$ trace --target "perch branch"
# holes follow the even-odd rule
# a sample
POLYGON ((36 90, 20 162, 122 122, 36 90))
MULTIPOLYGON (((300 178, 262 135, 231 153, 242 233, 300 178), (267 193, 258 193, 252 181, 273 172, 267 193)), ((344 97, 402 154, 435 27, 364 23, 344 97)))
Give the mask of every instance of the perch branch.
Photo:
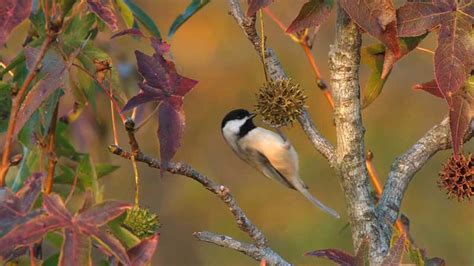
POLYGON ((340 176, 346 200, 352 231, 352 238, 356 251, 366 236, 371 240, 370 257, 371 264, 379 265, 389 248, 389 239, 383 234, 375 211, 374 200, 369 191, 370 186, 366 164, 364 141, 364 129, 362 121, 359 82, 360 49, 361 45, 361 35, 356 25, 345 12, 339 4, 337 10, 336 33, 335 42, 331 46, 329 54, 329 67, 331 75, 331 85, 334 102, 334 113, 337 138, 336 159, 336 173, 340 176))
MULTIPOLYGON (((261 39, 256 30, 256 20, 255 16, 251 17, 246 17, 243 12, 238 0, 229 0, 230 9, 230 13, 251 43, 262 61, 263 62, 261 50, 261 39)), ((316 128, 309 114, 305 108, 298 118, 298 121, 315 148, 333 165, 334 159, 335 158, 333 146, 326 140, 316 128)), ((271 48, 266 47, 264 55, 265 57, 264 64, 268 77, 272 80, 287 80, 288 78, 275 53, 271 48)))
MULTIPOLYGON (((404 154, 398 157, 393 163, 386 183, 384 188, 380 202, 377 207, 377 211, 380 222, 386 234, 391 235, 392 230, 391 225, 395 222, 398 217, 402 200, 408 186, 413 177, 435 153, 441 150, 445 150, 452 147, 450 132, 449 118, 445 118, 441 123, 433 127, 404 154)), ((472 126, 469 131, 465 136, 464 141, 470 140, 474 134, 472 126)))
POLYGON ((282 258, 272 250, 269 248, 259 248, 252 244, 244 243, 236 240, 228 236, 215 234, 214 233, 203 231, 205 232, 197 232, 193 234, 196 238, 202 241, 214 244, 219 246, 233 249, 242 253, 258 261, 260 261, 264 258, 268 265, 291 265, 287 262, 282 260, 282 258))
MULTIPOLYGON (((170 162, 165 170, 173 174, 176 174, 188 177, 202 184, 205 188, 215 194, 227 205, 234 217, 239 228, 251 237, 255 243, 255 249, 261 250, 259 254, 273 254, 271 258, 264 257, 267 259, 275 258, 276 265, 288 265, 290 264, 265 245, 267 241, 264 235, 249 219, 238 205, 234 197, 226 187, 217 183, 200 173, 189 165, 181 162, 174 163, 170 162)), ((120 147, 116 145, 110 145, 108 150, 112 153, 126 159, 131 160, 133 155, 135 161, 145 163, 150 167, 160 169, 160 161, 152 158, 139 151, 134 154, 124 150, 120 147)), ((234 249, 230 244, 228 247, 234 249)))

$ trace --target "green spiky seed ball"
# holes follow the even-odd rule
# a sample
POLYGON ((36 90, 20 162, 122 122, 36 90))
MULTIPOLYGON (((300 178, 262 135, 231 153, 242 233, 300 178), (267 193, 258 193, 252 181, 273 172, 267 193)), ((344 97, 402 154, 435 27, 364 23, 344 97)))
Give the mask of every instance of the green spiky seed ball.
POLYGON ((152 213, 146 208, 141 208, 138 206, 134 206, 133 208, 128 210, 125 218, 122 225, 136 236, 141 239, 147 238, 147 237, 151 236, 156 233, 161 226, 159 222, 158 216, 156 214, 152 213))
POLYGON ((299 84, 295 83, 291 80, 279 80, 266 83, 262 86, 257 94, 256 112, 261 115, 264 122, 276 127, 291 125, 297 118, 301 114, 305 104, 306 97, 303 90, 300 88, 299 84))

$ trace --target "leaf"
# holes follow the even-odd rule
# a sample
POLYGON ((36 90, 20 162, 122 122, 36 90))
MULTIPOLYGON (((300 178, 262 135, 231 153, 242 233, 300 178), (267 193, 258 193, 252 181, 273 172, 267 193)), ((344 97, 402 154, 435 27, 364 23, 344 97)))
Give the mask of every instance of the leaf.
POLYGON ((130 259, 131 264, 135 266, 144 266, 149 264, 155 251, 156 247, 158 243, 159 236, 160 235, 156 234, 154 235, 141 241, 140 243, 129 250, 127 252, 130 259))
POLYGON ((368 66, 371 71, 369 77, 365 86, 363 90, 362 103, 362 108, 366 108, 368 106, 379 96, 388 77, 383 78, 381 77, 384 59, 385 50, 382 44, 375 44, 374 45, 368 46, 361 49, 361 61, 368 66))
POLYGON ((288 33, 293 33, 298 32, 307 28, 318 27, 327 21, 333 6, 333 0, 310 0, 303 5, 298 15, 289 26, 286 31, 288 33))
POLYGON ((134 26, 135 22, 133 14, 129 7, 127 6, 123 0, 115 0, 115 2, 122 17, 125 24, 127 28, 131 28, 134 26))
POLYGON ((440 98, 444 98, 444 97, 438 86, 438 85, 436 82, 436 80, 431 80, 431 81, 420 84, 417 84, 413 86, 413 89, 416 90, 423 90, 435 96, 440 98))
POLYGON ((354 22, 361 28, 379 40, 398 58, 400 55, 400 47, 397 35, 397 25, 396 12, 393 4, 391 0, 362 0, 358 1, 350 0, 340 0, 341 5, 354 22))
POLYGON ((181 140, 184 134, 185 122, 184 112, 182 109, 182 99, 181 104, 178 106, 172 104, 167 101, 162 102, 159 108, 158 113, 159 123, 158 136, 160 143, 161 166, 160 171, 162 173, 167 170, 168 163, 174 156, 178 149, 181 145, 181 140))
POLYGON ((0 239, 0 251, 2 254, 7 251, 13 250, 14 248, 29 245, 34 243, 41 239, 47 232, 53 231, 58 229, 65 225, 63 221, 62 221, 56 217, 48 216, 44 215, 40 215, 33 218, 24 223, 19 226, 17 226, 1 238, 0 239))
POLYGON ((337 249, 325 249, 323 250, 318 250, 306 253, 305 256, 312 256, 316 257, 325 258, 335 262, 341 265, 354 265, 354 257, 351 255, 337 249))
POLYGON ((52 194, 44 194, 43 197, 43 207, 46 211, 47 213, 53 217, 55 217, 66 223, 68 223, 72 218, 64 203, 59 195, 54 193, 50 193, 52 194))
POLYGON ((434 58, 435 64, 435 77, 438 84, 445 99, 451 104, 450 99, 446 96, 457 91, 462 86, 473 66, 474 45, 472 45, 472 23, 474 23, 474 3, 468 0, 454 1, 445 1, 437 0, 435 1, 417 2, 411 1, 399 8, 397 12, 398 22, 398 29, 400 37, 409 36, 416 36, 432 30, 436 27, 440 26, 438 37, 438 46, 435 52, 434 58))
POLYGON ((123 214, 120 216, 108 223, 108 226, 110 230, 120 241, 125 247, 130 248, 136 245, 140 242, 140 239, 137 237, 127 229, 125 228, 121 225, 125 218, 125 214, 123 214))
POLYGON ((88 8, 104 21, 109 28, 113 32, 118 30, 118 22, 114 12, 113 11, 112 7, 103 3, 102 1, 98 0, 87 0, 88 8))
POLYGON ((101 226, 119 216, 127 210, 131 208, 130 204, 124 202, 112 201, 107 201, 100 203, 89 208, 81 213, 76 219, 82 223, 91 224, 93 223, 96 226, 101 226))
POLYGON ((274 1, 272 0, 248 0, 249 4, 249 6, 246 15, 250 17, 251 16, 255 15, 258 10, 265 7, 269 5, 274 1))
POLYGON ((12 97, 10 84, 2 81, 0 81, 0 132, 4 132, 7 130, 10 113, 12 102, 12 97))
POLYGON ((161 35, 159 30, 155 23, 154 22, 142 9, 133 2, 133 0, 123 0, 125 4, 129 7, 133 14, 136 19, 151 33, 156 37, 160 39, 161 39, 161 35))
POLYGON ((83 190, 90 188, 91 188, 95 196, 98 191, 97 177, 94 166, 93 165, 89 155, 84 155, 80 161, 78 166, 76 170, 76 174, 78 177, 79 182, 79 186, 83 188, 83 190))
POLYGON ((382 80, 387 78, 390 71, 395 63, 418 46, 418 45, 427 35, 427 33, 426 33, 419 36, 413 37, 409 37, 399 38, 400 46, 400 56, 398 57, 390 50, 386 50, 384 58, 382 74, 381 75, 382 80))
POLYGON ((452 106, 449 111, 450 125, 454 156, 457 158, 460 152, 459 149, 463 143, 463 139, 469 127, 472 118, 474 113, 474 104, 473 97, 468 93, 463 90, 463 93, 456 93, 452 98, 452 106))
POLYGON ((101 245, 109 250, 119 261, 125 265, 130 265, 129 259, 125 249, 117 239, 111 235, 107 233, 103 232, 94 226, 92 226, 82 223, 77 223, 81 229, 81 231, 85 232, 89 235, 93 236, 97 240, 98 240, 101 245))
POLYGON ((405 244, 405 236, 401 235, 394 244, 389 251, 388 255, 385 257, 383 263, 382 261, 382 265, 387 266, 399 266, 402 260, 405 244))
MULTIPOLYGON (((42 67, 40 73, 41 74, 45 75, 45 78, 37 82, 26 96, 21 105, 17 118, 14 131, 14 135, 16 136, 33 114, 48 97, 57 89, 65 85, 67 77, 66 72, 66 66, 61 56, 56 51, 49 49, 42 62, 42 67)), ((26 60, 31 72, 36 70, 31 69, 34 62, 39 52, 39 49, 26 47, 25 50, 26 60)))
POLYGON ((199 10, 210 2, 210 0, 192 0, 183 13, 178 16, 172 23, 168 32, 168 38, 171 38, 178 29, 190 18, 199 10))
POLYGON ((144 37, 144 34, 138 29, 134 28, 131 28, 127 29, 120 31, 115 34, 111 36, 111 39, 113 39, 120 36, 129 35, 140 37, 144 37))
POLYGON ((31 11, 32 5, 32 0, 3 0, 0 6, 0 47, 4 45, 11 31, 24 20, 27 18, 31 11))
POLYGON ((116 170, 120 168, 120 165, 105 164, 101 163, 97 163, 95 166, 97 177, 100 178, 110 174, 116 170))
POLYGON ((9 188, 4 188, 0 189, 0 236, 10 231, 13 226, 23 223, 35 217, 41 213, 41 211, 33 212, 29 212, 41 190, 41 186, 42 174, 37 173, 30 176, 26 181, 23 187, 16 193, 11 192, 9 188))
POLYGON ((62 246, 58 266, 75 265, 92 265, 91 254, 91 243, 90 238, 84 235, 77 230, 71 229, 64 229, 65 239, 62 246))

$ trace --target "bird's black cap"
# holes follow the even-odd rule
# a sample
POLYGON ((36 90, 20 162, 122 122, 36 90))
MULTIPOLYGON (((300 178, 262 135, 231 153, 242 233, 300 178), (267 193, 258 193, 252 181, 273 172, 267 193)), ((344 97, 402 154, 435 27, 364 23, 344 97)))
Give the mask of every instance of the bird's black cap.
POLYGON ((223 128, 226 124, 227 122, 231 120, 235 120, 242 119, 246 117, 253 117, 254 115, 247 110, 243 109, 237 109, 230 111, 223 119, 221 123, 221 128, 223 128))

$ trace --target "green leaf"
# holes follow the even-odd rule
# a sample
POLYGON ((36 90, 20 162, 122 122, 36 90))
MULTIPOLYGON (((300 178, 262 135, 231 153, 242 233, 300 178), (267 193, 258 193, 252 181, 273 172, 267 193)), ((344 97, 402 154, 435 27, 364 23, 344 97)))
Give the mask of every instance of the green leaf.
POLYGON ((115 165, 102 163, 97 163, 95 166, 97 177, 100 178, 105 176, 113 172, 119 168, 121 167, 119 165, 115 165))
POLYGON ((84 41, 91 35, 96 34, 97 29, 96 24, 97 18, 94 13, 89 13, 82 17, 78 15, 73 18, 71 22, 66 29, 63 35, 64 41, 64 45, 68 48, 66 52, 70 53, 82 45, 84 41))
POLYGON ((11 108, 12 102, 11 88, 10 84, 2 81, 0 81, 0 132, 4 132, 7 130, 11 108))
POLYGON ((52 255, 45 260, 43 261, 42 266, 57 266, 59 264, 59 260, 60 254, 58 253, 54 253, 56 254, 52 255))
POLYGON ((13 182, 12 186, 12 191, 17 192, 23 185, 25 181, 35 170, 39 168, 39 160, 41 151, 36 148, 31 150, 27 147, 23 145, 23 155, 24 157, 19 167, 19 170, 13 182))
POLYGON ((68 133, 69 128, 68 125, 63 122, 60 121, 57 125, 56 134, 56 152, 58 156, 62 156, 72 160, 74 161, 78 161, 80 160, 80 156, 81 154, 76 151, 72 143, 68 133))
POLYGON ((61 13, 64 14, 68 14, 68 13, 72 8, 76 0, 61 0, 60 3, 61 8, 63 12, 61 13))
POLYGON ((387 79, 389 74, 382 80, 381 76, 383 69, 384 58, 385 48, 382 44, 374 44, 361 49, 361 61, 368 66, 371 72, 363 91, 362 102, 362 108, 364 108, 371 104, 380 94, 387 79))
POLYGON ((85 189, 90 188, 91 188, 95 199, 95 202, 99 203, 102 195, 100 193, 99 187, 98 185, 97 174, 93 163, 89 155, 88 154, 84 155, 83 154, 81 161, 80 161, 77 169, 76 172, 78 179, 82 184, 85 189))
POLYGON ((210 0, 192 0, 183 13, 178 16, 171 25, 169 30, 168 33, 168 38, 171 38, 178 29, 190 18, 199 10, 210 2, 210 0))
POLYGON ((23 51, 23 50, 17 54, 11 61, 8 66, 7 66, 0 71, 0 80, 4 78, 2 77, 8 72, 16 68, 16 66, 20 64, 25 62, 25 55, 23 51))
POLYGON ((135 18, 151 33, 156 37, 160 39, 162 38, 160 32, 158 28, 152 19, 139 7, 131 0, 123 0, 125 4, 129 7, 135 18))
POLYGON ((128 5, 125 4, 124 0, 115 0, 115 2, 123 19, 125 24, 127 28, 131 28, 133 27, 135 22, 133 14, 128 5))

